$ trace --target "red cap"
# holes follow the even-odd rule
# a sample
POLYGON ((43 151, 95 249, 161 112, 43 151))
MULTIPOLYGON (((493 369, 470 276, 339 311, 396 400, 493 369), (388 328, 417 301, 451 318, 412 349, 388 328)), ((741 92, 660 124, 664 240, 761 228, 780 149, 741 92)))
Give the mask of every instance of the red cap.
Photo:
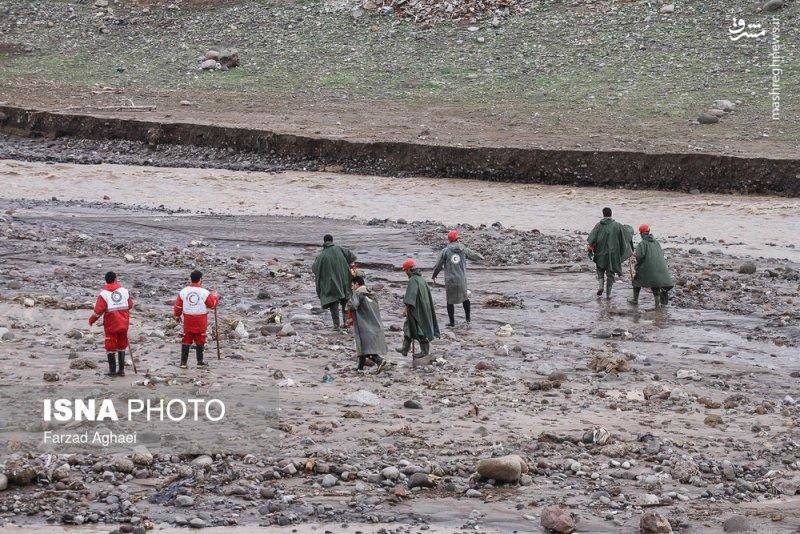
POLYGON ((447 236, 449 241, 453 242, 457 240, 459 236, 459 234, 457 230, 451 230, 448 234, 447 236))
POLYGON ((648 233, 650 232, 650 228, 648 224, 644 223, 645 224, 641 224, 639 228, 639 233, 642 234, 648 233))
POLYGON ((405 272, 412 269, 417 266, 416 265, 416 261, 413 259, 408 259, 403 263, 402 268, 405 272))

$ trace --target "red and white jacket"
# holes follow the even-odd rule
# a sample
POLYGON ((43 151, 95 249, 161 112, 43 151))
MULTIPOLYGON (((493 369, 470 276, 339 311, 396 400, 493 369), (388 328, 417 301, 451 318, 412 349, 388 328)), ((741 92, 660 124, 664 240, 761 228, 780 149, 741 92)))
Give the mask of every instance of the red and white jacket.
POLYGON ((205 333, 207 329, 207 318, 208 310, 216 307, 219 299, 218 296, 211 295, 210 291, 202 287, 200 282, 196 283, 192 283, 181 290, 175 302, 173 312, 176 317, 183 315, 184 333, 205 333))
POLYGON ((130 296, 128 290, 122 287, 117 281, 113 283, 104 285, 98 297, 94 308, 94 312, 89 319, 89 324, 93 325, 101 316, 105 315, 104 324, 104 331, 107 333, 118 333, 127 332, 129 325, 129 310, 133 308, 134 304, 133 300, 130 296))

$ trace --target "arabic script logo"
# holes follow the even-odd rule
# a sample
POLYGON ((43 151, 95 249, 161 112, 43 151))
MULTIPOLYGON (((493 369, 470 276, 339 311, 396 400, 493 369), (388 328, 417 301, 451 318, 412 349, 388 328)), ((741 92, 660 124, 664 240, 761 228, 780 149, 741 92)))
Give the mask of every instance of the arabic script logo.
POLYGON ((762 29, 762 25, 758 23, 748 24, 742 19, 738 19, 734 16, 731 28, 729 28, 730 39, 733 41, 737 41, 744 37, 749 38, 756 38, 764 36, 766 34, 766 30, 762 29))

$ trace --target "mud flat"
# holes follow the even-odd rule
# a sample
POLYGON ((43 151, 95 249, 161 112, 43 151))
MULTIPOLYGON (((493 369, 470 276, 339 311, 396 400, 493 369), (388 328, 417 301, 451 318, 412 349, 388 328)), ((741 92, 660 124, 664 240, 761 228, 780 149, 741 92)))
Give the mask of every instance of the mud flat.
POLYGON ((370 142, 286 134, 252 128, 131 119, 87 114, 62 113, 0 105, 0 131, 17 135, 128 141, 155 147, 161 144, 230 149, 280 159, 309 162, 316 166, 336 165, 347 171, 389 175, 397 174, 468 178, 491 181, 633 188, 644 189, 749 193, 768 193, 795 197, 800 195, 800 160, 763 157, 748 158, 709 154, 618 151, 564 150, 537 148, 467 147, 392 141, 370 142))
MULTIPOLYGON (((1 163, 0 326, 9 329, 0 345, 0 381, 4 392, 26 390, 5 404, 22 413, 51 389, 102 391, 114 396, 167 395, 181 387, 268 404, 272 415, 221 428, 214 438, 203 442, 204 425, 161 433, 149 432, 145 451, 89 449, 68 454, 40 443, 43 429, 37 417, 3 429, 2 456, 11 483, 0 494, 0 522, 31 528, 177 528, 186 526, 348 531, 539 531, 543 509, 554 504, 574 514, 578 532, 633 532, 646 511, 658 511, 679 532, 720 532, 729 518, 760 532, 795 532, 800 525, 797 496, 800 480, 798 360, 800 261, 780 229, 797 223, 792 200, 742 202, 736 197, 690 194, 659 203, 660 196, 628 192, 505 185, 507 195, 535 209, 504 208, 500 186, 453 180, 452 212, 427 199, 438 190, 421 178, 401 182, 423 192, 415 205, 402 205, 394 181, 329 173, 269 174, 100 166, 50 165, 5 161, 1 163), (386 374, 356 374, 351 335, 330 331, 329 317, 317 306, 310 267, 324 232, 356 253, 380 300, 390 345, 399 344, 404 280, 396 266, 411 255, 429 272, 447 226, 460 223, 465 241, 486 255, 484 263, 470 265, 474 323, 445 330, 433 348, 439 360, 426 371, 413 371, 401 356, 386 374), (585 233, 599 204, 611 204, 625 223, 650 210, 654 228, 668 227, 662 239, 678 282, 670 307, 657 312, 646 294, 637 308, 626 304, 630 282, 620 281, 610 301, 594 297, 594 275, 584 252, 585 233), (193 266, 224 296, 221 311, 223 360, 212 358, 209 372, 177 369, 178 329, 169 316, 174 295, 193 266), (102 331, 85 324, 104 271, 114 269, 138 302, 131 333, 140 373, 113 380, 103 376, 102 331), (479 459, 519 454, 529 469, 511 484, 484 479, 476 473, 479 459), (298 194, 340 219, 313 217, 298 203, 275 208, 298 194), (275 316, 292 325, 293 335, 273 335, 275 316), (743 213, 761 232, 731 226, 743 213), (705 240, 695 229, 714 229, 705 240), (57 382, 45 382, 45 373, 56 373, 57 382)), ((444 322, 444 289, 433 288, 440 320, 444 322)))

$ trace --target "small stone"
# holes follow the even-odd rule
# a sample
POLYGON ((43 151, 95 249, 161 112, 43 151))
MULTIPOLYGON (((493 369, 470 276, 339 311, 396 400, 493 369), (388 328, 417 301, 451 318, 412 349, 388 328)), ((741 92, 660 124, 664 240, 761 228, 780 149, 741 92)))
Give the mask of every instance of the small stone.
POLYGON ((662 515, 653 511, 649 511, 643 515, 640 521, 640 532, 643 534, 669 534, 673 532, 672 528, 668 520, 662 515))
POLYGON ((752 531, 752 527, 746 517, 741 515, 734 515, 727 519, 723 523, 723 532, 748 532, 752 531))
POLYGON ((247 331, 243 322, 239 321, 236 326, 234 330, 234 334, 237 338, 241 339, 245 339, 249 337, 249 333, 247 331))
POLYGON ((60 378, 59 374, 55 372, 47 372, 47 371, 43 373, 43 378, 45 382, 57 382, 61 379, 60 378))
POLYGON ((9 329, 4 327, 0 327, 0 341, 10 341, 14 339, 14 334, 9 329))
POLYGON ((346 396, 346 400, 352 405, 371 406, 375 407, 380 405, 380 398, 369 390, 360 390, 346 396))
POLYGON ((755 273, 757 269, 756 264, 753 262, 749 261, 742 264, 739 268, 738 272, 741 274, 746 274, 750 275, 755 273))
POLYGON ((542 510, 540 522, 542 527, 547 531, 562 534, 568 534, 574 531, 575 527, 575 521, 572 515, 566 510, 558 506, 548 506, 542 510))
POLYGON ((32 298, 27 297, 23 299, 23 305, 26 307, 34 307, 35 305, 35 300, 32 298))
POLYGON ((8 477, 4 474, 0 473, 0 491, 5 491, 8 487, 8 477))
POLYGON ((114 462, 114 467, 118 472, 127 473, 133 473, 135 468, 133 461, 125 457, 119 457, 114 462))
POLYGON ((697 381, 701 380, 701 377, 697 370, 691 369, 679 369, 676 373, 676 379, 687 379, 697 381))
POLYGON ((477 467, 477 471, 480 476, 486 479, 493 479, 499 482, 509 483, 518 481, 521 475, 528 472, 528 467, 524 460, 518 455, 508 455, 503 457, 483 459, 478 462, 477 467))
POLYGON ((784 0, 769 0, 763 4, 763 10, 768 11, 776 11, 780 9, 784 6, 784 0))
POLYGON ((325 488, 330 488, 336 485, 338 481, 337 482, 337 478, 333 475, 331 474, 327 474, 323 477, 322 482, 322 486, 325 488))
POLYGON ((657 506, 660 504, 660 500, 658 496, 654 494, 643 494, 637 499, 636 504, 639 506, 644 507, 657 506))
POLYGON ((295 336, 296 332, 292 325, 288 323, 285 323, 281 328, 278 334, 278 335, 287 337, 290 336, 295 336))
POLYGON ((422 409, 422 405, 417 401, 413 400, 406 400, 404 403, 404 408, 411 409, 422 409))
POLYGON ((193 518, 188 521, 188 526, 192 528, 203 528, 207 526, 207 522, 202 519, 198 517, 193 518))
POLYGON ((466 497, 473 498, 478 498, 482 496, 482 493, 478 490, 471 488, 465 492, 466 497))
POLYGON ((729 100, 721 99, 722 100, 717 100, 712 103, 712 107, 723 110, 725 112, 732 112, 735 108, 735 104, 729 100))
POLYGON ((131 253, 130 255, 129 253, 124 255, 124 260, 129 263, 134 261, 135 259, 135 258, 131 253))
POLYGON ((400 472, 398 468, 393 466, 390 466, 383 469, 381 473, 382 478, 392 480, 396 480, 400 476, 400 472))
POLYGON ((196 466, 204 467, 209 466, 213 464, 213 459, 208 455, 201 455, 194 459, 191 463, 196 466))
POLYGON ((717 414, 709 414, 704 420, 704 422, 707 426, 714 427, 721 425, 724 422, 722 417, 717 414))
POLYGON ((195 501, 193 497, 186 495, 178 495, 175 500, 177 506, 184 507, 188 507, 193 505, 195 501))
POLYGON ((430 488, 435 486, 435 482, 425 473, 421 472, 416 473, 412 474, 409 480, 409 487, 412 488, 419 487, 430 488))
POLYGON ((77 358, 71 361, 69 365, 70 369, 83 370, 96 369, 98 366, 96 362, 92 359, 88 357, 83 357, 81 358, 77 358))
POLYGON ((714 124, 719 122, 719 118, 714 115, 709 113, 703 112, 698 117, 697 121, 701 124, 714 124))
POLYGON ((661 7, 660 12, 666 14, 673 13, 675 10, 675 4, 668 4, 661 7))
POLYGON ((153 456, 145 446, 137 446, 133 449, 132 460, 136 465, 149 466, 153 464, 154 458, 153 456))

